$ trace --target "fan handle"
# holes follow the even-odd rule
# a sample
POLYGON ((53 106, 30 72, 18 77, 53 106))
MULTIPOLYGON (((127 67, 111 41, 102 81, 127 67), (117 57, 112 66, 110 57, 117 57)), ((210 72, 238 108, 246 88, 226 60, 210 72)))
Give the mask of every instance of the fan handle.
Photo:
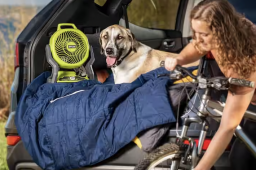
POLYGON ((58 30, 57 28, 58 32, 60 30, 62 26, 70 26, 74 28, 74 29, 78 29, 77 28, 74 24, 70 23, 60 23, 62 24, 58 24, 58 30))
POLYGON ((46 57, 47 61, 52 67, 52 72, 50 77, 48 77, 47 82, 52 83, 56 83, 57 81, 58 73, 59 69, 59 65, 57 63, 53 58, 51 52, 50 46, 47 44, 45 48, 46 53, 46 57))

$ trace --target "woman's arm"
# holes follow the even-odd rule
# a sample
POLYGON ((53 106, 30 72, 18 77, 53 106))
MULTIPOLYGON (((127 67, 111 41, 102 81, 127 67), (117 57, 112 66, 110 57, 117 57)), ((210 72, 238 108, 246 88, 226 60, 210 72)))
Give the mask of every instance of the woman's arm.
POLYGON ((176 65, 180 65, 182 66, 186 65, 188 67, 194 65, 192 63, 196 62, 198 60, 206 54, 206 52, 204 53, 199 53, 197 49, 194 47, 193 42, 191 42, 176 56, 178 57, 167 56, 165 60, 165 68, 170 71, 174 70, 176 65), (191 64, 193 65, 189 65, 190 64, 191 64))
POLYGON ((193 44, 193 42, 190 43, 182 50, 177 58, 179 66, 180 65, 184 65, 194 62, 198 60, 206 54, 206 52, 204 53, 199 53, 196 49, 193 44))
POLYGON ((236 128, 240 123, 244 115, 244 114, 248 107, 254 93, 254 89, 252 91, 246 94, 242 95, 234 95, 229 92, 228 95, 223 113, 223 114, 219 128, 209 146, 203 157, 199 163, 195 170, 209 170, 219 158, 223 153, 227 146, 231 140, 236 128))

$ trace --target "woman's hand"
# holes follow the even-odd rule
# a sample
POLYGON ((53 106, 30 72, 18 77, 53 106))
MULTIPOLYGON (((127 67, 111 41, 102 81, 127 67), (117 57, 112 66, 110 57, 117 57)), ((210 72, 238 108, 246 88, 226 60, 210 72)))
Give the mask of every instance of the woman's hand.
POLYGON ((173 71, 178 63, 178 59, 177 58, 167 57, 165 60, 165 69, 169 71, 173 71))

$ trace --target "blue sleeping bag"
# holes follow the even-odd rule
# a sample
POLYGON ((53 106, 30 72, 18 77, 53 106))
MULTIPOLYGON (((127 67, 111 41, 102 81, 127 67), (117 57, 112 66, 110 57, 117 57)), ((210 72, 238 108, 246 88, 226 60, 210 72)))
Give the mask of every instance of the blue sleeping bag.
POLYGON ((25 147, 34 160, 42 169, 53 170, 73 169, 96 164, 112 156, 120 149, 132 141, 137 134, 142 131, 155 126, 177 121, 176 120, 169 102, 168 91, 167 87, 172 83, 168 76, 158 78, 159 74, 166 74, 170 73, 163 68, 159 68, 143 75, 142 75, 133 82, 115 85, 111 76, 105 83, 101 83, 95 80, 87 80, 75 83, 46 83, 47 78, 51 75, 47 72, 43 73, 34 80, 27 88, 22 96, 17 109, 15 118, 15 122, 18 132, 21 137, 25 147))

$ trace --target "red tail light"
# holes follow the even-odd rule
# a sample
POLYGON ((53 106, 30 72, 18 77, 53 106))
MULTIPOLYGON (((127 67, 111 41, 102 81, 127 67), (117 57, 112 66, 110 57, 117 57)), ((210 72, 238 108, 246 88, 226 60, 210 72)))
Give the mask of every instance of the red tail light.
POLYGON ((17 67, 19 67, 19 43, 16 43, 15 54, 15 66, 14 64, 16 70, 17 67))
POLYGON ((17 144, 21 139, 21 137, 19 136, 7 136, 7 143, 9 146, 13 146, 17 144))

